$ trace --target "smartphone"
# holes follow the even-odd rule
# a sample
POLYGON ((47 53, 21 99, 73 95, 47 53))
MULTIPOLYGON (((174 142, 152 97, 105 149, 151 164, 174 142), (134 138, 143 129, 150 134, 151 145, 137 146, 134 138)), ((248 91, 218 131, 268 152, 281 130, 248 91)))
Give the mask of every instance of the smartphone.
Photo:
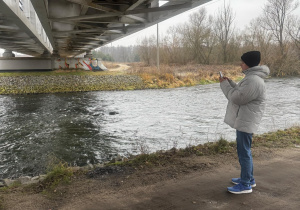
POLYGON ((219 73, 221 78, 223 78, 223 75, 221 71, 219 73))

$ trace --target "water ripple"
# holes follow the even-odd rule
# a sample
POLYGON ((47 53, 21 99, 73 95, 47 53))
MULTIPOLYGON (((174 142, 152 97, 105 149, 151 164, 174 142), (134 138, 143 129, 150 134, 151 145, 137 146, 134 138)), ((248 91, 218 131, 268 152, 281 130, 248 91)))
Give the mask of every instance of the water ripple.
MULTIPOLYGON (((94 92, 63 94, 52 94, 9 96, 0 96, 0 162, 0 178, 11 177, 23 175, 34 175, 44 172, 49 162, 55 157, 66 161, 72 165, 84 165, 88 163, 95 163, 108 160, 115 154, 139 153, 141 149, 137 147, 137 143, 151 151, 170 148, 174 146, 185 147, 191 144, 198 144, 218 140, 221 136, 229 140, 235 140, 235 131, 223 122, 227 102, 220 89, 218 84, 162 90, 117 91, 105 92, 94 92)), ((271 79, 266 82, 268 94, 266 112, 263 118, 259 133, 289 127, 300 122, 300 79, 295 78, 287 79, 271 79)))

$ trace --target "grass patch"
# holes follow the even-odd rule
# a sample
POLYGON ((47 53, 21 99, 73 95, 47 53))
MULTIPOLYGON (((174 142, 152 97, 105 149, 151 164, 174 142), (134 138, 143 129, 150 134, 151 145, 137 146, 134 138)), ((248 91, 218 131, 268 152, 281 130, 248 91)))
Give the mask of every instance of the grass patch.
POLYGON ((164 165, 170 162, 171 156, 160 152, 154 152, 156 153, 146 154, 142 154, 134 156, 132 156, 129 160, 125 162, 116 161, 112 161, 109 163, 105 165, 109 166, 124 166, 139 167, 143 168, 145 166, 150 166, 148 167, 155 166, 164 165))
POLYGON ((45 179, 36 184, 29 185, 24 187, 27 191, 42 192, 46 195, 51 195, 56 192, 56 188, 57 188, 62 185, 70 184, 73 176, 74 175, 73 171, 71 167, 68 167, 68 164, 64 162, 60 161, 57 162, 49 164, 47 171, 48 171, 46 175, 45 179))
POLYGON ((162 166, 167 164, 171 164, 175 157, 176 158, 188 157, 192 155, 202 156, 205 155, 213 155, 218 154, 231 153, 235 150, 236 144, 233 142, 229 142, 222 138, 216 142, 210 142, 202 145, 192 146, 187 147, 183 149, 178 149, 174 148, 170 150, 166 151, 159 151, 154 153, 148 154, 141 154, 128 159, 130 160, 126 162, 118 162, 107 164, 110 165, 120 165, 137 167, 152 166, 162 166))
POLYGON ((23 185, 20 183, 22 182, 16 181, 15 181, 9 186, 7 186, 0 188, 0 190, 5 192, 6 191, 13 190, 18 188, 23 185))
POLYGON ((274 132, 270 132, 265 134, 254 136, 253 141, 253 147, 257 147, 262 146, 272 148, 282 148, 291 146, 300 145, 300 126, 295 126, 288 129, 280 130, 274 132))
POLYGON ((234 152, 236 147, 236 143, 234 142, 230 142, 224 139, 225 138, 221 138, 216 142, 210 142, 203 144, 202 144, 195 146, 191 146, 184 149, 179 149, 178 154, 178 155, 182 157, 186 157, 194 154, 198 156, 211 155, 222 154, 226 153, 230 153, 234 152))
POLYGON ((139 155, 135 158, 127 163, 127 165, 137 166, 144 165, 152 166, 155 165, 163 165, 164 159, 161 154, 157 153, 154 153, 150 154, 143 154, 139 155))

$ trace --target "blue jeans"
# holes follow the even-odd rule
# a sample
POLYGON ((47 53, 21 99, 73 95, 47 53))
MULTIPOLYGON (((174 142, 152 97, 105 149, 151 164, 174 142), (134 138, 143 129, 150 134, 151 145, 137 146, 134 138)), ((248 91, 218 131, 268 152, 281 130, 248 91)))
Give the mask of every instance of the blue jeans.
POLYGON ((241 173, 240 177, 241 179, 241 183, 246 186, 250 186, 250 180, 254 179, 253 178, 253 163, 251 150, 252 138, 253 134, 243 132, 236 130, 236 134, 237 138, 236 137, 237 145, 237 150, 239 161, 241 168, 241 173))

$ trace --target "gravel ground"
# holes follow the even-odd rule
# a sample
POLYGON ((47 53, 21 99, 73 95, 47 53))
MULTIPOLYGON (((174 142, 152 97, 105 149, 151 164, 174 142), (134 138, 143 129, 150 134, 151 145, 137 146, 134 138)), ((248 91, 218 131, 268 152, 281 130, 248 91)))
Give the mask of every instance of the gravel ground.
POLYGON ((36 93, 59 92, 73 92, 82 91, 105 90, 113 90, 136 89, 141 89, 143 86, 143 82, 141 78, 137 76, 131 75, 106 75, 96 76, 86 75, 82 76, 76 75, 60 75, 56 76, 27 76, 5 77, 0 77, 0 94, 17 94, 36 93))

